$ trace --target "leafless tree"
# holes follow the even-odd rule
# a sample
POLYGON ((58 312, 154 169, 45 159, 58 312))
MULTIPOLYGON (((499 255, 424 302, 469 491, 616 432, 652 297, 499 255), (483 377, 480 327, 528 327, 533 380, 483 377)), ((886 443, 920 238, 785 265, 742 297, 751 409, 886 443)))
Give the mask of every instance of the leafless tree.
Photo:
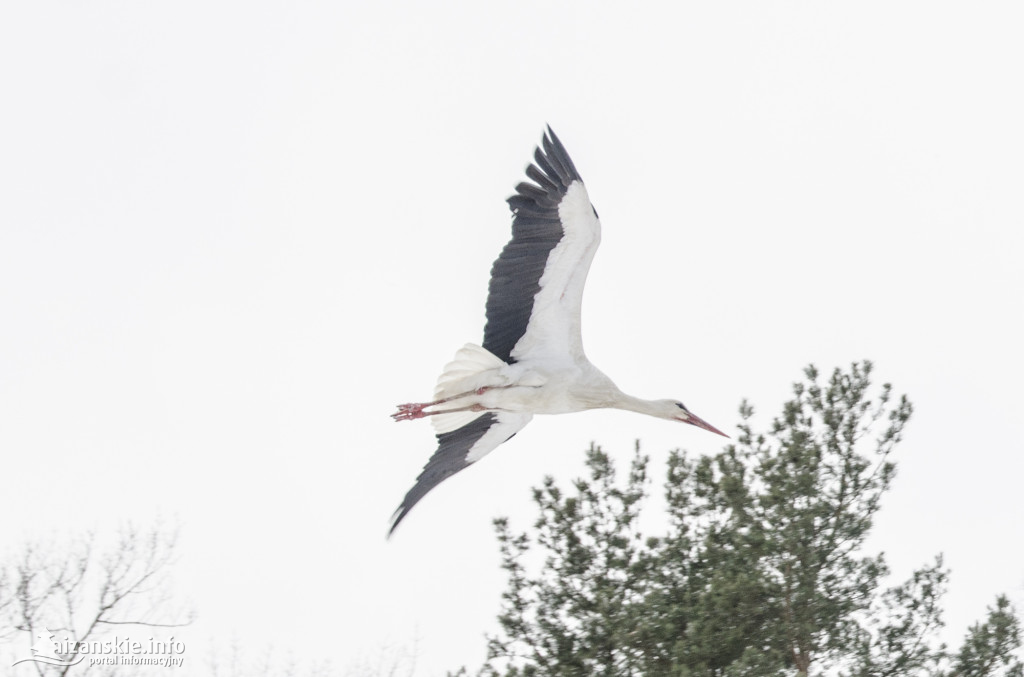
POLYGON ((290 652, 282 653, 271 646, 254 653, 245 651, 234 641, 227 652, 220 650, 212 654, 208 660, 209 672, 210 677, 339 677, 337 673, 329 661, 324 660, 314 661, 298 659, 290 652))
POLYGON ((81 648, 85 643, 104 641, 113 633, 129 634, 143 629, 166 629, 170 638, 174 629, 191 623, 192 613, 173 602, 169 577, 178 541, 178 530, 159 523, 147 531, 128 525, 118 532, 112 542, 104 543, 92 533, 74 537, 62 544, 34 542, 26 544, 19 554, 0 566, 0 639, 11 638, 24 647, 19 655, 28 660, 18 661, 26 675, 33 671, 41 677, 63 677, 67 675, 115 675, 122 677, 139 673, 139 669, 131 665, 95 665, 81 648))
MULTIPOLYGON (((72 648, 125 635, 147 641, 151 636, 158 640, 172 636, 175 629, 190 623, 193 615, 173 599, 169 576, 176 554, 179 530, 158 524, 146 531, 128 525, 109 540, 88 533, 59 542, 34 541, 23 545, 10 559, 0 559, 0 642, 12 648, 12 658, 0 667, 0 674, 46 677, 139 677, 169 673, 165 668, 118 664, 93 664, 90 655, 72 648)), ((184 674, 207 674, 213 677, 409 677, 415 673, 415 650, 382 646, 377 658, 338 670, 327 656, 298 656, 272 647, 252 653, 235 642, 216 648, 204 659, 195 654, 195 643, 189 642, 189 667, 184 674)))
POLYGON ((291 651, 283 652, 271 647, 255 652, 245 650, 237 641, 232 641, 226 650, 223 646, 216 647, 207 661, 209 677, 411 677, 415 674, 417 650, 415 644, 412 648, 387 644, 380 646, 377 651, 339 669, 329 658, 302 656, 297 658, 291 651))

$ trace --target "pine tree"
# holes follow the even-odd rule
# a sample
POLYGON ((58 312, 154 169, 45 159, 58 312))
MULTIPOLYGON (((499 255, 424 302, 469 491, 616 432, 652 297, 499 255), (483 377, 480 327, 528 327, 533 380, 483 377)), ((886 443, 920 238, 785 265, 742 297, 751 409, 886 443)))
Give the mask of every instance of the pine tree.
POLYGON ((533 495, 541 514, 535 525, 536 543, 548 553, 537 578, 529 578, 524 560, 531 542, 525 534, 513 535, 505 519, 496 520, 503 565, 509 576, 510 587, 503 596, 505 609, 499 617, 506 638, 492 638, 488 652, 493 656, 523 656, 522 673, 513 665, 509 675, 606 675, 635 674, 634 610, 645 599, 647 574, 641 561, 636 522, 644 492, 647 458, 635 456, 625 489, 617 487, 612 460, 598 448, 592 447, 586 457, 591 481, 575 481, 575 496, 565 496, 549 477, 533 495))
POLYGON ((969 630, 962 647, 953 660, 952 668, 942 677, 985 677, 999 675, 1003 677, 1021 677, 1024 673, 1024 666, 1013 655, 1013 651, 1021 645, 1021 624, 1006 596, 998 596, 995 608, 990 608, 986 622, 973 625, 969 630))
POLYGON ((510 580, 500 616, 501 634, 489 640, 489 658, 480 673, 490 675, 739 677, 748 676, 841 674, 847 677, 945 677, 1020 676, 1020 663, 1011 655, 1021 644, 1019 621, 1006 599, 1001 597, 985 622, 971 628, 960 652, 954 656, 934 644, 934 633, 942 624, 940 601, 949 579, 940 557, 894 588, 881 588, 888 571, 882 556, 865 554, 862 547, 896 471, 890 456, 912 414, 907 398, 893 398, 889 385, 871 390, 871 364, 866 362, 833 372, 823 384, 811 366, 778 417, 764 433, 754 431, 752 406, 742 403, 738 439, 715 456, 692 459, 681 450, 670 454, 665 488, 669 526, 665 535, 644 539, 637 524, 647 487, 647 458, 637 451, 621 487, 611 457, 594 445, 587 453, 588 478, 575 481, 572 492, 563 492, 550 477, 533 493, 540 515, 531 533, 514 533, 505 519, 495 521, 503 564, 510 580))

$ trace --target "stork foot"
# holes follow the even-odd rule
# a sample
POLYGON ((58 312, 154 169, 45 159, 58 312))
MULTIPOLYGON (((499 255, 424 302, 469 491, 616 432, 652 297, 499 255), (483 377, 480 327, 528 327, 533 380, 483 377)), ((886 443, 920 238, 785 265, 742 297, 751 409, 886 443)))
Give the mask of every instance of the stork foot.
POLYGON ((398 411, 390 416, 396 421, 413 420, 429 415, 423 411, 431 403, 408 403, 398 405, 398 411))

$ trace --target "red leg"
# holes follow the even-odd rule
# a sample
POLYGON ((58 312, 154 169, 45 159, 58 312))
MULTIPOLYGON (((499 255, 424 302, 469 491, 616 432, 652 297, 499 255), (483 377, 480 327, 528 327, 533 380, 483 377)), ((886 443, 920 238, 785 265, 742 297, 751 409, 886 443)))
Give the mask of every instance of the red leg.
POLYGON ((390 416, 396 421, 407 420, 412 420, 435 414, 445 413, 449 411, 464 411, 468 410, 481 411, 484 408, 476 409, 465 407, 458 409, 452 409, 434 412, 423 412, 425 408, 442 404, 471 395, 481 395, 489 390, 514 387, 512 384, 502 386, 487 386, 426 403, 408 403, 398 405, 398 411, 390 416))
POLYGON ((397 421, 418 419, 428 416, 455 412, 464 411, 484 411, 487 409, 483 405, 477 404, 470 405, 465 407, 435 411, 424 411, 422 410, 431 404, 419 404, 417 405, 402 405, 404 409, 401 406, 399 411, 391 415, 393 419, 397 421))

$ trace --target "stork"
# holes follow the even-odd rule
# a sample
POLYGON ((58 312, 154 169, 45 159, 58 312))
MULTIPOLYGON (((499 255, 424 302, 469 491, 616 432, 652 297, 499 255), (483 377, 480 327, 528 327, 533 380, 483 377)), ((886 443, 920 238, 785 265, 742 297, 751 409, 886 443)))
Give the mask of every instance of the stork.
POLYGON ((549 126, 525 174, 534 182, 521 182, 507 201, 512 212, 512 237, 492 266, 482 346, 467 343, 444 368, 435 388, 433 402, 402 404, 392 416, 397 421, 431 417, 439 446, 393 516, 389 535, 412 509, 434 486, 479 460, 520 431, 536 414, 560 414, 599 408, 618 408, 685 423, 729 437, 691 412, 681 401, 670 399, 646 400, 626 394, 586 358, 581 339, 581 302, 586 277, 600 240, 600 221, 577 170, 561 142, 549 126))

